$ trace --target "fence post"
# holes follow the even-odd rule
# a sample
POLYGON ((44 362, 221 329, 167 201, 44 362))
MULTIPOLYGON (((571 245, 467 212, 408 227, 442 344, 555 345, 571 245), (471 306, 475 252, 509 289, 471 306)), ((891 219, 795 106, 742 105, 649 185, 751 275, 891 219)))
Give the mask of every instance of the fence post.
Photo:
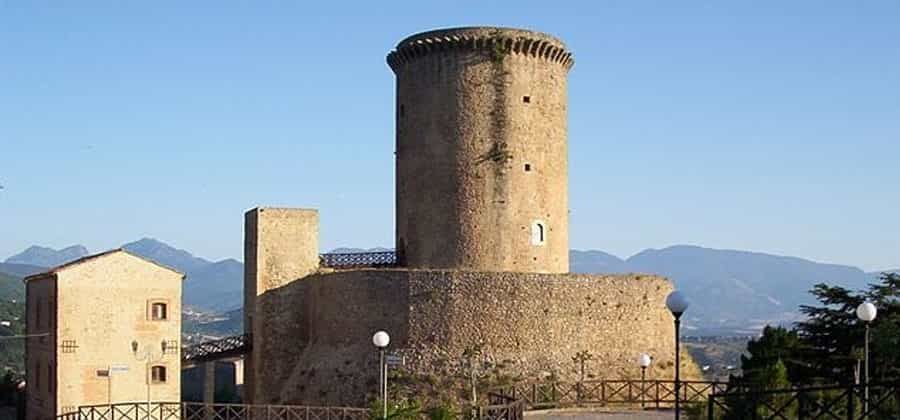
POLYGON ((805 394, 802 390, 798 390, 798 394, 797 398, 798 404, 798 420, 803 420, 806 416, 806 407, 805 394))
POLYGON ((853 420, 855 417, 855 389, 853 384, 849 384, 848 390, 847 417, 848 420, 853 420))
POLYGON ((606 380, 604 379, 600 381, 601 389, 601 404, 605 406, 606 404, 607 406, 606 389, 606 380))
POLYGON ((559 401, 557 389, 558 383, 559 382, 554 381, 552 384, 552 398, 551 396, 552 401, 558 404, 558 399, 559 401))
POLYGON ((656 408, 659 409, 660 407, 660 384, 659 380, 654 381, 655 387, 655 394, 656 408))
POLYGON ((532 383, 532 396, 531 400, 533 405, 538 403, 537 399, 537 395, 536 391, 537 385, 536 383, 532 383))
POLYGON ((707 420, 713 420, 714 418, 714 409, 713 398, 714 397, 710 396, 707 403, 707 420))

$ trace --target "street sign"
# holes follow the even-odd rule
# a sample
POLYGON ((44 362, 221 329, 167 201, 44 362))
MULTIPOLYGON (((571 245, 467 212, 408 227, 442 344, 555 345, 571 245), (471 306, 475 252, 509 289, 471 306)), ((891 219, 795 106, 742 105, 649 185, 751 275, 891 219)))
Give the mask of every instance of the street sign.
POLYGON ((110 365, 109 372, 109 374, 125 373, 129 371, 129 366, 125 365, 110 365))
POLYGON ((401 366, 405 365, 405 358, 401 356, 397 355, 387 355, 385 359, 385 363, 389 366, 394 367, 401 366))

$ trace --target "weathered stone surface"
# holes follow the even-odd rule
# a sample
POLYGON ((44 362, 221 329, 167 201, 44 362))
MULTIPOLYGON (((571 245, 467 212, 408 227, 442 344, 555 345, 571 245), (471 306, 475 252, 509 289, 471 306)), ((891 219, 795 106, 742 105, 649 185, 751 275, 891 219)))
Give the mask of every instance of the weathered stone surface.
POLYGON ((27 333, 49 335, 29 338, 26 343, 27 391, 27 414, 29 419, 53 418, 80 405, 104 404, 110 402, 143 401, 149 397, 156 401, 176 401, 180 399, 180 358, 182 274, 121 250, 116 250, 81 259, 27 279, 27 333), (155 303, 166 304, 166 319, 154 319, 151 306, 155 303), (152 382, 150 371, 153 366, 165 367, 165 381, 152 382), (133 351, 132 340, 138 343, 137 353, 133 351), (104 375, 112 366, 117 372, 104 375), (163 355, 162 342, 167 344, 167 351, 163 355), (144 357, 150 351, 150 361, 144 357))
MULTIPOLYGON (((244 300, 244 320, 245 332, 252 335, 254 351, 248 356, 245 366, 246 381, 254 384, 263 364, 267 369, 280 366, 283 361, 271 358, 270 354, 277 354, 277 350, 270 350, 267 346, 275 341, 263 339, 267 333, 271 337, 279 337, 291 330, 291 324, 273 324, 277 319, 267 316, 254 315, 279 313, 283 305, 289 311, 291 303, 274 299, 260 300, 258 296, 292 283, 297 279, 316 271, 319 263, 318 236, 318 214, 317 210, 276 208, 254 208, 245 214, 245 234, 244 255, 245 263, 244 300)), ((250 402, 254 400, 254 387, 248 387, 244 395, 250 402)), ((265 375, 259 380, 265 383, 265 375)))
POLYGON ((396 121, 396 245, 402 265, 412 268, 462 269, 475 271, 568 272, 567 117, 567 73, 571 65, 571 56, 559 40, 537 32, 499 28, 461 28, 424 33, 403 40, 387 58, 397 76, 396 121), (533 244, 533 229, 542 229, 545 243, 533 244))
POLYGON ((260 327, 277 329, 277 333, 264 331, 266 355, 259 373, 265 380, 256 384, 257 402, 281 403, 358 404, 375 388, 377 355, 370 336, 381 328, 392 334, 391 350, 406 356, 409 370, 420 373, 446 374, 453 371, 465 348, 481 344, 492 361, 509 363, 508 373, 528 378, 551 374, 572 380, 575 374, 572 356, 585 349, 595 356, 586 367, 599 378, 639 378, 638 355, 645 351, 655 358, 649 378, 672 378, 674 323, 663 302, 672 288, 671 283, 657 276, 639 275, 619 276, 418 270, 360 270, 314 274, 260 296, 265 320, 260 327))

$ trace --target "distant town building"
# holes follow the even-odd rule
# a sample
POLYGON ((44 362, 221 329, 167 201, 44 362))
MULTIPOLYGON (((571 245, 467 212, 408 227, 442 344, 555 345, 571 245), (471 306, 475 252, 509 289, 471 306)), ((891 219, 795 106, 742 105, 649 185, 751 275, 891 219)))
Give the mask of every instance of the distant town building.
POLYGON ((28 337, 26 347, 27 393, 26 411, 28 420, 54 419, 59 414, 73 411, 79 406, 151 399, 158 401, 180 401, 180 349, 182 282, 185 275, 119 249, 83 258, 26 278, 26 325, 28 337))

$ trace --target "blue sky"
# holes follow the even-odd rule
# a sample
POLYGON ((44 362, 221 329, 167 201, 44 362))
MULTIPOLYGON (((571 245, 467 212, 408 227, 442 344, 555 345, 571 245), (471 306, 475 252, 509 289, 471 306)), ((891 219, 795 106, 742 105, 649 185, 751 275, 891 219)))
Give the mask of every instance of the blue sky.
POLYGON ((894 1, 568 2, 388 2, 190 1, 118 2, 0 0, 0 186, 0 260, 32 244, 60 247, 80 242, 95 252, 149 235, 212 259, 242 256, 242 212, 259 204, 320 209, 322 246, 390 246, 393 241, 393 76, 383 58, 398 40, 417 31, 457 25, 496 25, 532 28, 560 36, 575 53, 576 64, 569 77, 571 247, 601 249, 622 256, 678 243, 769 252, 878 269, 900 266, 900 24, 900 3, 894 1))

